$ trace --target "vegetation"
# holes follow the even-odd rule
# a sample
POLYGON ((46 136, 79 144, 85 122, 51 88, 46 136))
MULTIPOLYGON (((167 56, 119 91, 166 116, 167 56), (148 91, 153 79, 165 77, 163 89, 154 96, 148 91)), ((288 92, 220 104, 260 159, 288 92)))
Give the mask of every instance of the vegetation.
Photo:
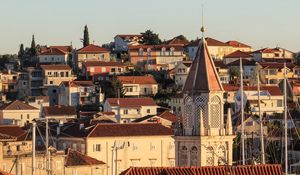
POLYGON ((105 98, 115 98, 120 97, 120 98, 124 97, 125 93, 125 87, 124 89, 120 81, 118 80, 116 75, 113 75, 112 80, 108 80, 100 81, 99 84, 101 88, 102 92, 104 92, 105 98))
POLYGON ((142 39, 141 44, 150 45, 157 45, 162 43, 161 38, 160 40, 159 35, 150 30, 146 30, 146 31, 141 33, 142 37, 142 39))
POLYGON ((90 44, 89 39, 89 34, 87 25, 85 25, 84 30, 83 46, 84 47, 88 46, 90 44))

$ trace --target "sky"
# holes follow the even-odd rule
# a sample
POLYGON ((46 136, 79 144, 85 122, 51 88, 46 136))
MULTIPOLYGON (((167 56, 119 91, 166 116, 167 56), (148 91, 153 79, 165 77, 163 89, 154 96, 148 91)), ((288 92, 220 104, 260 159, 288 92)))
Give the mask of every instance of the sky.
POLYGON ((259 49, 263 47, 274 47, 279 46, 294 51, 300 51, 300 0, 294 0, 185 0, 6 0, 2 0, 0 7, 0 54, 12 54, 17 53, 21 42, 28 48, 30 45, 32 34, 35 35, 36 43, 42 45, 68 45, 72 42, 74 48, 81 48, 82 44, 80 40, 83 36, 84 25, 88 25, 90 36, 90 42, 100 45, 111 42, 116 34, 137 34, 146 30, 150 29, 159 34, 161 40, 170 39, 178 35, 183 34, 189 39, 194 39, 201 36, 200 29, 202 25, 202 4, 204 7, 204 25, 206 29, 205 36, 214 38, 224 42, 231 40, 237 40, 250 45, 255 49, 259 49))

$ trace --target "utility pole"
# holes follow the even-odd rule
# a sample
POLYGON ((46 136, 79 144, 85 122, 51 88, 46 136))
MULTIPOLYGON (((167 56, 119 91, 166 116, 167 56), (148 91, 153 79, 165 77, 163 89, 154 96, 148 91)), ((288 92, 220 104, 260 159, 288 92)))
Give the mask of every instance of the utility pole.
POLYGON ((260 78, 258 71, 257 73, 257 80, 258 96, 258 109, 260 121, 260 134, 261 150, 261 163, 264 164, 265 164, 265 154, 264 141, 263 122, 263 116, 261 114, 260 96, 260 82, 259 78, 260 78))
POLYGON ((242 130, 241 134, 242 146, 242 162, 244 166, 245 164, 245 142, 244 125, 244 106, 243 101, 244 97, 243 86, 243 73, 242 62, 242 58, 240 58, 240 86, 241 98, 240 102, 241 114, 241 120, 242 130))
POLYGON ((36 123, 37 122, 33 121, 32 132, 32 175, 35 175, 35 151, 36 135, 36 123))
POLYGON ((49 122, 47 117, 45 115, 46 121, 46 132, 45 130, 46 134, 45 132, 46 136, 46 167, 47 175, 51 175, 50 170, 50 159, 49 144, 49 126, 48 122, 49 122))
POLYGON ((287 109, 288 111, 287 106, 287 94, 286 90, 287 92, 286 77, 286 63, 284 63, 284 121, 285 125, 284 125, 285 141, 284 139, 285 143, 285 174, 287 175, 288 173, 288 146, 287 129, 288 125, 287 127, 287 109))

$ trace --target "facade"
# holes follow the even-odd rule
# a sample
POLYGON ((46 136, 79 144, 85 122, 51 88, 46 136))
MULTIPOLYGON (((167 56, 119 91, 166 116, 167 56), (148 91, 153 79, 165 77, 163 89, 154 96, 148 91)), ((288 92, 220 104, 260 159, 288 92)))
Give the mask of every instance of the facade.
POLYGON ((91 44, 87 46, 77 50, 76 52, 75 50, 75 64, 76 64, 78 69, 81 70, 83 61, 84 62, 93 61, 110 61, 110 51, 105 48, 95 45, 91 44))
POLYGON ((28 67, 26 71, 28 72, 28 92, 29 96, 41 96, 43 93, 43 73, 42 69, 32 67, 28 67))
POLYGON ((19 76, 18 75, 16 72, 12 72, 11 69, 6 70, 8 71, 0 71, 0 92, 2 92, 2 100, 5 101, 7 99, 15 99, 17 95, 18 81, 19 76))
POLYGON ((82 81, 74 80, 72 81, 65 81, 60 84, 59 89, 59 99, 58 104, 61 105, 70 106, 74 106, 81 105, 79 106, 86 105, 90 105, 99 102, 99 93, 96 92, 96 88, 92 81, 82 81))
MULTIPOLYGON (((244 83, 249 84, 250 84, 251 80, 252 79, 253 79, 255 75, 256 65, 257 65, 255 61, 246 59, 243 58, 242 61, 243 73, 243 77, 244 83)), ((230 72, 240 72, 240 60, 235 60, 235 61, 228 63, 227 66, 228 67, 230 72)))
POLYGON ((253 60, 253 59, 252 55, 247 52, 243 52, 243 51, 242 51, 239 50, 235 51, 227 55, 225 55, 223 59, 225 64, 227 65, 238 60, 240 60, 241 57, 243 60, 247 60, 249 61, 253 60))
POLYGON ((252 54, 254 58, 255 61, 260 62, 292 62, 294 57, 294 53, 288 50, 278 47, 274 48, 265 48, 258 50, 254 51, 252 54))
POLYGON ((188 75, 189 70, 192 63, 191 61, 182 61, 184 62, 180 62, 176 65, 175 70, 175 84, 180 87, 182 88, 185 82, 188 75))
POLYGON ((75 78, 72 73, 70 66, 58 64, 59 65, 41 65, 41 67, 43 71, 43 78, 44 76, 43 85, 43 92, 44 94, 49 96, 49 99, 50 105, 57 105, 58 103, 58 88, 62 81, 71 81, 75 79, 75 78))
POLYGON ((125 96, 132 96, 136 97, 143 96, 153 96, 157 94, 158 90, 158 84, 154 78, 154 77, 150 75, 145 75, 147 76, 118 76, 117 78, 121 83, 123 87, 125 90, 125 96))
POLYGON ((173 113, 177 115, 178 116, 180 116, 182 114, 183 108, 183 94, 181 93, 179 93, 171 97, 170 98, 170 99, 168 103, 169 106, 173 113))
POLYGON ((247 52, 252 52, 252 47, 246 44, 242 43, 238 41, 232 40, 229 41, 225 43, 231 46, 232 46, 232 52, 238 51, 247 52))
MULTIPOLYGON (((260 98, 261 114, 265 113, 269 115, 275 113, 283 113, 284 110, 283 105, 283 95, 279 87, 277 86, 261 86, 260 89, 260 98)), ((244 88, 244 95, 245 101, 248 101, 250 106, 250 110, 252 113, 257 115, 259 111, 258 108, 258 95, 257 86, 247 86, 245 87, 244 88)), ((235 100, 235 111, 239 111, 240 98, 241 94, 240 90, 239 90, 236 95, 235 100)))
POLYGON ((127 123, 131 122, 136 119, 143 117, 147 115, 156 115, 157 113, 157 107, 158 107, 155 102, 152 98, 107 98, 104 104, 104 112, 114 112, 117 119, 118 123, 127 123))
POLYGON ((68 53, 58 48, 52 47, 50 47, 50 48, 46 50, 38 55, 38 59, 40 64, 67 64, 68 62, 68 53))
POLYGON ((128 47, 131 46, 141 45, 140 44, 140 42, 142 38, 142 35, 136 34, 119 34, 114 37, 115 49, 115 51, 119 52, 128 51, 128 47))
POLYGON ((158 123, 162 124, 162 125, 170 128, 174 127, 176 122, 177 122, 177 117, 176 115, 172 113, 167 110, 161 113, 162 114, 152 116, 150 115, 134 120, 133 122, 138 123, 158 123))
POLYGON ((91 61, 89 62, 84 62, 82 65, 82 70, 83 76, 85 76, 87 78, 94 77, 98 75, 105 74, 112 74, 110 75, 117 74, 121 74, 125 72, 126 72, 126 66, 124 63, 120 62, 115 62, 109 61, 111 62, 97 61, 91 61))
POLYGON ((42 117, 45 118, 57 118, 57 121, 62 121, 64 122, 71 119, 76 119, 77 117, 77 112, 75 107, 71 106, 65 106, 59 105, 57 106, 47 106, 43 107, 42 112, 42 117))
POLYGON ((177 130, 175 138, 176 152, 176 166, 207 166, 230 165, 232 164, 232 158, 233 142, 234 136, 232 132, 231 115, 227 115, 227 119, 225 124, 223 107, 224 103, 223 98, 223 93, 224 91, 213 61, 208 49, 207 44, 203 38, 199 45, 196 56, 191 66, 190 71, 183 89, 183 103, 184 107, 182 115, 182 125, 183 127, 177 130))
POLYGON ((4 105, 0 107, 0 123, 3 124, 11 124, 16 125, 23 126, 27 124, 31 123, 32 120, 35 119, 39 118, 40 110, 28 104, 22 102, 18 100, 16 100, 12 102, 4 105))
POLYGON ((222 84, 223 83, 229 83, 229 71, 228 66, 224 64, 223 60, 217 60, 219 61, 214 61, 214 64, 217 72, 219 76, 219 78, 222 84))
POLYGON ((146 70, 167 70, 172 69, 179 63, 177 62, 183 61, 183 60, 185 56, 183 52, 183 46, 181 45, 139 45, 137 46, 130 46, 129 48, 129 52, 130 62, 134 65, 139 66, 145 69, 146 70))

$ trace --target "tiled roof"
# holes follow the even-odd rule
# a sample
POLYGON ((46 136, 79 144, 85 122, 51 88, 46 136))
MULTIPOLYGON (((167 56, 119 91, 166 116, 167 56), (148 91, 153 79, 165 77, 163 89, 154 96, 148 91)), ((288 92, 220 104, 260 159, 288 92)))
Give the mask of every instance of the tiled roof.
POLYGON ((41 68, 45 70, 71 70, 71 67, 68 65, 58 64, 55 64, 51 65, 41 65, 41 68))
POLYGON ((227 69, 227 65, 225 64, 224 63, 222 60, 216 60, 215 62, 214 60, 215 67, 218 67, 223 69, 227 69))
POLYGON ((51 46, 48 48, 56 48, 61 50, 65 52, 72 52, 73 49, 72 46, 51 46))
POLYGON ((0 134, 0 141, 5 140, 15 140, 16 138, 17 137, 13 137, 13 136, 1 133, 0 134))
MULTIPOLYGON (((267 91, 271 94, 269 95, 276 96, 281 96, 283 95, 279 87, 277 86, 262 86, 259 88, 263 91, 267 91)), ((244 86, 244 91, 257 91, 257 86, 244 86)))
MULTIPOLYGON (((259 65, 261 65, 263 69, 264 68, 279 69, 283 69, 284 67, 284 63, 272 62, 260 62, 259 65)), ((290 69, 291 69, 295 67, 296 67, 296 65, 292 63, 286 63, 286 67, 290 69)))
POLYGON ((183 46, 188 44, 189 42, 190 41, 183 40, 176 38, 172 38, 174 39, 171 39, 165 42, 167 45, 182 45, 183 46))
POLYGON ((260 49, 253 52, 254 53, 272 53, 277 52, 280 50, 269 48, 262 48, 264 49, 260 49))
POLYGON ((199 167, 131 167, 121 173, 120 175, 283 175, 281 165, 264 164, 266 165, 249 165, 227 166, 221 166, 199 167))
POLYGON ((224 91, 228 92, 231 91, 238 91, 240 87, 241 86, 236 85, 226 84, 222 84, 224 91))
POLYGON ((89 137, 116 137, 135 136, 150 136, 169 135, 173 135, 173 131, 169 128, 157 123, 131 123, 127 124, 97 124, 97 126, 92 130, 88 136, 89 137))
POLYGON ((157 84, 156 80, 152 77, 154 76, 119 76, 117 77, 119 81, 123 84, 157 84))
POLYGON ((150 106, 156 106, 156 105, 155 101, 151 98, 108 98, 107 101, 111 106, 129 107, 133 107, 150 106))
POLYGON ((12 102, 4 105, 0 107, 0 110, 38 110, 38 109, 28 104, 22 102, 18 100, 16 100, 12 102))
POLYGON ((10 173, 2 170, 0 168, 0 175, 14 175, 10 173))
POLYGON ((91 81, 83 81, 76 80, 72 81, 68 82, 70 81, 64 81, 61 83, 65 85, 65 87, 70 87, 68 86, 75 87, 87 87, 94 86, 93 82, 91 81))
POLYGON ((168 120, 174 123, 178 120, 177 119, 176 115, 172 113, 167 110, 165 111, 158 116, 159 117, 164 118, 162 119, 168 120))
POLYGON ((17 138, 18 141, 24 140, 26 136, 27 133, 19 126, 15 125, 0 125, 0 134, 2 134, 3 139, 4 137, 17 138))
POLYGON ((94 127, 95 126, 88 125, 90 124, 85 124, 83 129, 80 129, 80 123, 76 122, 78 123, 66 123, 61 127, 60 136, 63 137, 79 138, 83 138, 87 136, 89 136, 88 135, 94 127))
POLYGON ((249 54, 249 53, 238 50, 236 51, 224 56, 224 58, 250 58, 253 56, 249 54))
POLYGON ((68 149, 68 153, 67 153, 65 166, 69 167, 70 166, 85 166, 100 165, 104 165, 105 163, 101 161, 91 157, 83 154, 78 151, 70 149, 68 149))
POLYGON ((108 50, 107 49, 96 45, 95 45, 91 44, 78 50, 77 53, 105 53, 110 51, 108 50))
POLYGON ((251 46, 245 44, 234 40, 232 40, 225 43, 227 44, 234 47, 247 47, 251 48, 251 46))
MULTIPOLYGON (((246 59, 242 59, 242 65, 245 66, 256 66, 256 62, 252 60, 252 61, 246 59)), ((228 64, 226 65, 228 66, 240 66, 240 60, 237 60, 232 62, 228 64)))
POLYGON ((104 66, 102 67, 107 66, 111 66, 120 67, 124 67, 125 65, 124 63, 120 62, 115 62, 109 61, 111 62, 97 61, 89 61, 81 63, 86 67, 95 66, 104 66))
POLYGON ((208 47, 205 41, 201 41, 200 46, 198 47, 196 55, 191 67, 184 86, 183 91, 184 92, 201 92, 206 91, 204 92, 213 91, 222 91, 222 86, 219 79, 214 63, 209 53, 208 48, 208 47))
POLYGON ((67 53, 62 50, 58 48, 51 48, 41 53, 40 55, 64 55, 67 53))
POLYGON ((226 47, 231 46, 227 44, 218 40, 211 38, 208 37, 204 39, 206 40, 208 46, 226 46, 224 47, 228 46, 226 47))
POLYGON ((67 106, 59 105, 57 106, 49 106, 43 107, 43 111, 46 116, 52 116, 69 115, 77 115, 76 108, 72 106, 67 106))

